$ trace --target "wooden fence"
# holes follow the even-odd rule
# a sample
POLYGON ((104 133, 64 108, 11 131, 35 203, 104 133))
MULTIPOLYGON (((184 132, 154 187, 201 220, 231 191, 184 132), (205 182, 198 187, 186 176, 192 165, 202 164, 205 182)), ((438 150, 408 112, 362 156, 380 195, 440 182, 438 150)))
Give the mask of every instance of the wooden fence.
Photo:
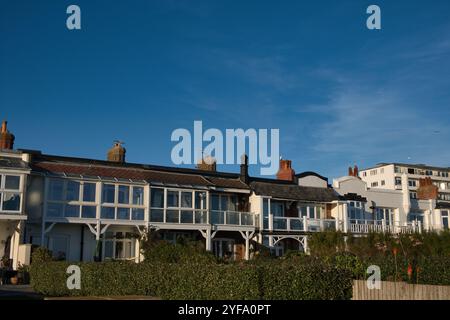
POLYGON ((355 280, 353 283, 353 300, 450 300, 450 286, 422 285, 409 284, 402 282, 395 282, 381 281, 381 289, 368 289, 366 281, 362 280, 355 280))

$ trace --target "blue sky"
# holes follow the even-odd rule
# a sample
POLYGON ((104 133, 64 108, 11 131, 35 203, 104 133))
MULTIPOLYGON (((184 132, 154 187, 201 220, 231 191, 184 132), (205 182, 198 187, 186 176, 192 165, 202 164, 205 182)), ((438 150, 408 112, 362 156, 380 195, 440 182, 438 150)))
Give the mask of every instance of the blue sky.
MULTIPOLYGON (((450 166, 450 4, 449 0, 419 1, 275 1, 249 0, 208 1, 184 0, 124 1, 72 0, 10 1, 0 0, 0 118, 9 120, 9 128, 16 134, 16 147, 42 150, 46 153, 104 159, 107 150, 115 139, 126 141, 127 161, 171 165, 170 153, 174 143, 169 140, 175 128, 192 129, 194 120, 202 120, 204 128, 280 128, 280 152, 284 158, 291 159, 296 172, 313 170, 331 178, 345 174, 349 165, 371 166, 379 162, 395 161, 450 166), (66 27, 66 7, 71 4, 79 4, 82 14, 82 31, 69 31, 66 27), (382 30, 372 32, 366 28, 366 8, 371 4, 380 5, 382 12, 382 30)), ((236 166, 220 166, 219 170, 236 171, 236 166)), ((259 168, 254 166, 250 172, 257 176, 259 168)))

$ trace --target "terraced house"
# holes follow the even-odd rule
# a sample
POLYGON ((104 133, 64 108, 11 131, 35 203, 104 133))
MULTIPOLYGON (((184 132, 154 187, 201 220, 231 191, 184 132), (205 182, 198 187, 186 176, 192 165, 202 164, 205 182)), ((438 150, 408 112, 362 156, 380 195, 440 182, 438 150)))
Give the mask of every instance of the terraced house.
POLYGON ((104 161, 43 154, 38 151, 13 149, 14 137, 7 129, 5 122, 2 127, 0 162, 1 178, 0 224, 1 254, 12 262, 15 269, 20 263, 29 264, 31 245, 42 245, 50 249, 56 258, 71 261, 86 261, 116 259, 141 261, 140 238, 150 230, 157 230, 162 239, 173 242, 181 236, 203 241, 206 249, 221 257, 232 259, 249 259, 262 246, 269 248, 276 255, 281 255, 288 250, 308 250, 308 237, 313 233, 330 229, 363 235, 369 232, 420 232, 425 229, 448 229, 448 223, 434 224, 430 222, 445 216, 445 205, 433 198, 433 189, 425 179, 419 194, 427 199, 412 201, 404 191, 369 188, 353 169, 348 176, 337 179, 330 185, 327 178, 313 172, 295 173, 290 160, 280 160, 280 167, 276 179, 250 177, 248 171, 248 158, 243 156, 239 173, 218 172, 214 163, 203 161, 193 169, 126 163, 126 151, 120 142, 115 142, 104 161), (414 219, 416 210, 425 210, 427 219, 414 219))

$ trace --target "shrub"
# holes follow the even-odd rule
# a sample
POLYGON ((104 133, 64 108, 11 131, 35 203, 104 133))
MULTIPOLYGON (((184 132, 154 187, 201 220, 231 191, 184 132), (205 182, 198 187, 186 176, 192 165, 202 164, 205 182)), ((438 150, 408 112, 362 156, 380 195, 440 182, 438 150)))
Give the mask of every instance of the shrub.
POLYGON ((160 297, 164 299, 218 299, 222 300, 269 299, 348 299, 351 295, 352 280, 350 271, 328 266, 318 261, 312 264, 305 263, 311 259, 302 259, 277 260, 261 263, 208 264, 186 263, 142 263, 122 262, 80 263, 81 273, 81 290, 68 290, 66 284, 68 262, 49 262, 33 263, 31 267, 31 284, 36 291, 48 296, 80 295, 85 296, 147 295, 160 297))

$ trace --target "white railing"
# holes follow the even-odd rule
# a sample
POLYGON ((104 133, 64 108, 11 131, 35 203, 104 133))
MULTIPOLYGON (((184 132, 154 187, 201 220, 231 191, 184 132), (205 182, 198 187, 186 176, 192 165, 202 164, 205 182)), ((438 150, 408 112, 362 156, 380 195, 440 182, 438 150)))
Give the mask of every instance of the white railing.
POLYGON ((384 220, 369 220, 355 219, 351 219, 349 231, 352 233, 368 233, 373 232, 396 233, 421 233, 422 229, 420 221, 418 222, 411 222, 403 224, 395 223, 388 223, 384 220))
POLYGON ((303 231, 305 230, 304 226, 304 222, 302 218, 294 217, 273 217, 273 230, 284 231, 303 231))
POLYGON ((226 225, 249 226, 256 226, 256 217, 253 213, 245 212, 231 211, 227 211, 211 210, 210 218, 211 224, 216 225, 226 225))

